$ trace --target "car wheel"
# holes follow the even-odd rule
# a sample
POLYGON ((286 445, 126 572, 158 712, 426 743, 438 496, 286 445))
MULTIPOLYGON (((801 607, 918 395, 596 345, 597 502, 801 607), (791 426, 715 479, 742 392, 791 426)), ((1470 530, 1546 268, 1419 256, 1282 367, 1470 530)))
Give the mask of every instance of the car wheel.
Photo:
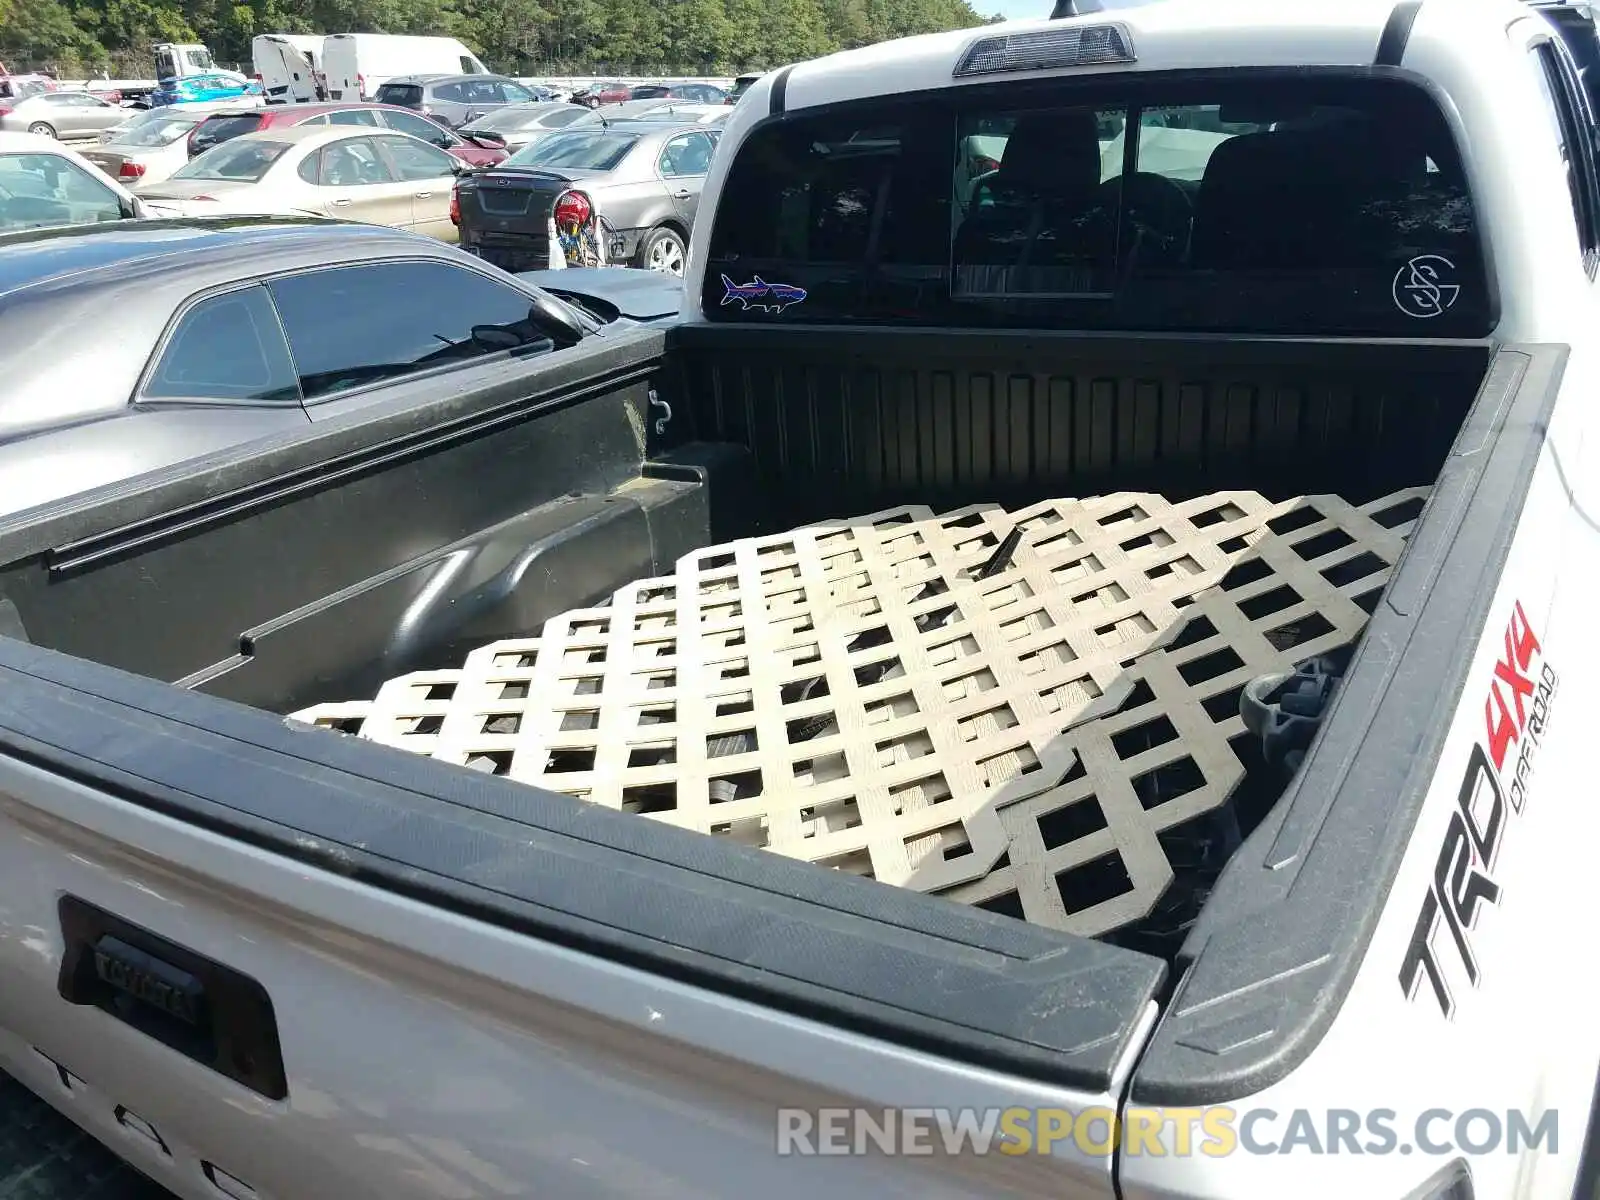
POLYGON ((640 248, 638 255, 639 267, 680 277, 684 274, 686 249, 682 238, 674 229, 663 227, 654 230, 647 236, 640 248))
POLYGON ((41 121, 29 125, 28 132, 35 135, 55 139, 57 136, 56 130, 50 124, 41 121))

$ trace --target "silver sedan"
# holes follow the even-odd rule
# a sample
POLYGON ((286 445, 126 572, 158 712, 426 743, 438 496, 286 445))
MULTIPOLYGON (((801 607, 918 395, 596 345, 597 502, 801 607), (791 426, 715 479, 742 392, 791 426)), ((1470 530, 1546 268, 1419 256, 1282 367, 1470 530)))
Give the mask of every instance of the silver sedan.
POLYGON ((35 94, 0 107, 0 131, 29 133, 64 140, 96 140, 100 133, 123 122, 128 114, 118 106, 86 91, 57 91, 35 94))
POLYGON ((514 152, 561 128, 591 115, 587 109, 570 103, 554 102, 535 102, 501 107, 473 120, 457 131, 465 135, 481 132, 498 134, 505 139, 508 149, 514 152))

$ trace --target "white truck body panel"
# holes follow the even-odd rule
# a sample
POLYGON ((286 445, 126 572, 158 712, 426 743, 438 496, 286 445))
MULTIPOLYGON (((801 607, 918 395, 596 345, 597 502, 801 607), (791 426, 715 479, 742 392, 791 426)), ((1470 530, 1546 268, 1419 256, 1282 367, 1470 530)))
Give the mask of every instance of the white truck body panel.
POLYGON ((323 37, 307 35, 262 34, 252 40, 252 59, 255 73, 260 76, 268 103, 296 103, 311 102, 317 99, 317 76, 322 70, 323 37))
POLYGON ((0 876, 9 882, 0 918, 0 972, 11 982, 0 1005, 0 1065, 186 1200, 215 1200, 206 1165, 246 1184, 258 1200, 386 1200, 415 1196, 541 1196, 555 1180, 563 1200, 636 1198, 746 1200, 755 1186, 774 1200, 805 1200, 818 1194, 958 1200, 1078 1200, 1108 1193, 1110 1159, 1081 1156, 1068 1143, 1053 1157, 975 1159, 935 1180, 917 1157, 861 1162, 823 1157, 774 1158, 775 1112, 784 1105, 1106 1106, 1113 1101, 979 1071, 498 931, 134 808, 9 762, 0 762, 0 876), (65 880, 70 890, 271 982, 296 1083, 292 1106, 240 1095, 238 1086, 186 1061, 175 1080, 166 1048, 88 1008, 59 1019, 56 956, 29 931, 54 924, 55 890, 65 880), (7 797, 48 786, 52 816, 7 797), (702 1167, 716 1161, 720 1182, 709 1187, 702 1167), (132 1127, 154 1128, 170 1153, 132 1127), (740 1097, 735 1106, 706 1103, 716 1095, 740 1097), (710 1039, 722 1055, 695 1052, 710 1039))
POLYGON ((389 79, 412 74, 443 74, 490 73, 477 56, 457 39, 445 37, 429 37, 355 33, 327 35, 323 47, 323 69, 331 99, 371 99, 378 87, 389 79))

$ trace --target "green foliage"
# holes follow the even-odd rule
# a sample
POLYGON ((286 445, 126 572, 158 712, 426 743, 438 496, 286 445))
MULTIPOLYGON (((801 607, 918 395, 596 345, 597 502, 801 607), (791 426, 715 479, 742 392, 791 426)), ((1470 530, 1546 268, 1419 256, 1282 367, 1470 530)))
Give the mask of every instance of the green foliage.
POLYGON ((509 73, 722 74, 765 68, 899 36, 984 23, 968 0, 0 0, 0 59, 14 71, 48 67, 67 78, 105 70, 117 77, 149 78, 155 71, 149 47, 157 41, 204 41, 220 64, 238 63, 248 71, 251 38, 258 33, 375 32, 458 36, 495 68, 509 73))

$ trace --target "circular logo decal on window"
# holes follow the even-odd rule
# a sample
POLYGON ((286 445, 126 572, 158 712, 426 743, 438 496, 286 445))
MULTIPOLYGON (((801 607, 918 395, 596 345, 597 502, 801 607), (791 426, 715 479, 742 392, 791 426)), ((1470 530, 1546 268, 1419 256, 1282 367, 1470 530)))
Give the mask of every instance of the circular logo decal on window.
POLYGON ((1392 296, 1399 310, 1409 316, 1420 319, 1436 317, 1448 311, 1457 301, 1462 287, 1454 281, 1457 271, 1455 264, 1445 256, 1428 254, 1415 257, 1399 269, 1392 283, 1392 296))

